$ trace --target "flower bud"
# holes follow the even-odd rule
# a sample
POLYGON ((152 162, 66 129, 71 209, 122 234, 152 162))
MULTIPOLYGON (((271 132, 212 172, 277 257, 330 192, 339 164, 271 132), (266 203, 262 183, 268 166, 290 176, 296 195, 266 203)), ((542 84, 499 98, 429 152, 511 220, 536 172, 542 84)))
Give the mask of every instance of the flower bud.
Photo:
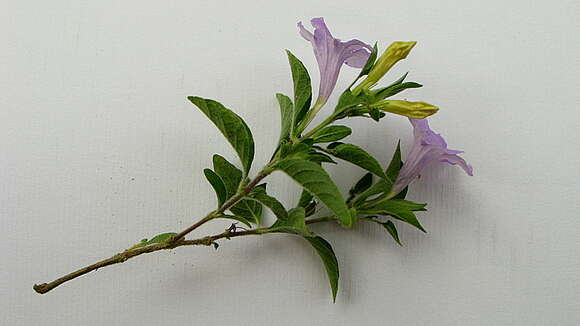
POLYGON ((415 41, 407 42, 398 41, 392 43, 384 52, 372 68, 365 80, 358 85, 353 91, 353 95, 357 95, 363 90, 367 90, 374 86, 397 62, 406 58, 416 43, 415 41))
POLYGON ((392 113, 416 119, 422 119, 432 115, 436 113, 439 109, 439 108, 431 104, 424 102, 411 102, 400 100, 385 100, 369 105, 373 108, 376 108, 383 111, 392 113))

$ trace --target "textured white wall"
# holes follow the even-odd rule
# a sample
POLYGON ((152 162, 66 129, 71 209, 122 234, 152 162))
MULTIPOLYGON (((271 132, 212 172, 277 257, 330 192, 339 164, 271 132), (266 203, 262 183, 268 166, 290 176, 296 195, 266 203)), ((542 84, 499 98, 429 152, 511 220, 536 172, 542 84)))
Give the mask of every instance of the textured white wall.
MULTIPOLYGON (((179 325, 578 325, 580 321, 580 219, 578 215, 580 97, 578 89, 580 38, 578 1, 231 1, 2 1, 0 12, 1 47, 0 54, 0 244, 0 325, 179 325), (429 233, 425 235, 403 225, 399 230, 406 247, 398 248, 384 231, 366 224, 351 232, 328 226, 316 226, 333 244, 342 265, 338 303, 331 304, 326 277, 316 254, 301 240, 287 236, 268 236, 224 242, 219 249, 187 248, 141 257, 124 265, 102 269, 40 297, 31 290, 32 283, 47 281, 73 269, 108 256, 142 238, 160 232, 177 231, 214 206, 214 196, 201 173, 215 152, 234 158, 232 150, 201 113, 184 99, 189 94, 218 99, 237 111, 252 128, 258 147, 256 165, 264 163, 278 135, 278 111, 273 93, 292 91, 284 49, 288 48, 305 61, 317 84, 318 74, 309 44, 297 36, 296 21, 324 15, 336 36, 382 42, 412 39, 420 42, 411 55, 388 76, 393 79, 410 69, 410 78, 426 86, 405 94, 410 99, 431 101, 442 108, 431 125, 446 136, 452 148, 466 149, 465 158, 474 165, 476 176, 469 179, 457 168, 446 167, 429 172, 412 188, 410 198, 428 202, 430 211, 420 215, 429 233)), ((408 146, 411 133, 405 119, 394 117, 377 124, 366 121, 352 121, 357 133, 351 139, 386 161, 398 137, 408 146)), ((280 175, 273 176, 271 188, 288 204, 296 199, 295 186, 280 175)), ((331 169, 344 189, 361 174, 360 170, 346 166, 331 169)), ((201 229, 203 233, 223 230, 226 222, 201 229)), ((345 67, 341 89, 354 73, 345 67)))

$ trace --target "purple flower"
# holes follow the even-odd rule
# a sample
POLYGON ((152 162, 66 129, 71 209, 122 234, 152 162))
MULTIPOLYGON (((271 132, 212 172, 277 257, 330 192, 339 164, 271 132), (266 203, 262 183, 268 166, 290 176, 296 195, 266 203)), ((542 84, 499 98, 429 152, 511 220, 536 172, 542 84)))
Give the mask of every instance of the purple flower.
POLYGON ((410 151, 399 173, 390 193, 390 197, 394 196, 401 191, 415 179, 419 177, 423 169, 433 162, 446 162, 454 165, 458 165, 465 170, 468 175, 473 176, 473 168, 462 158, 458 154, 463 153, 463 151, 448 149, 447 144, 441 135, 436 133, 430 129, 428 124, 427 119, 415 119, 409 118, 414 130, 414 141, 410 151))
POLYGON ((299 21, 298 25, 301 36, 312 43, 320 72, 320 83, 317 104, 321 107, 330 96, 336 84, 341 67, 343 63, 355 68, 362 68, 366 62, 372 50, 371 46, 359 40, 354 39, 346 42, 343 42, 333 37, 326 25, 323 18, 314 18, 310 21, 314 29, 314 34, 304 28, 303 24, 299 21))

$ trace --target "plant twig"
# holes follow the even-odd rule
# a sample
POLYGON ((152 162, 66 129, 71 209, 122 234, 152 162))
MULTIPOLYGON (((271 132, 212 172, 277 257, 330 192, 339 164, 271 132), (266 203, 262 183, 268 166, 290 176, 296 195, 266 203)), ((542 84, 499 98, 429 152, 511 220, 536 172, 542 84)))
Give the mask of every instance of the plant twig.
MULTIPOLYGON (((186 240, 176 237, 169 241, 150 245, 143 247, 127 250, 117 254, 109 258, 87 266, 70 273, 49 283, 36 284, 32 287, 38 294, 44 294, 61 285, 64 283, 96 270, 100 268, 116 264, 122 263, 134 257, 144 254, 164 250, 170 250, 178 247, 187 246, 210 246, 214 244, 216 240, 225 238, 229 239, 242 236, 263 234, 269 232, 270 228, 258 228, 253 230, 237 231, 228 229, 221 233, 214 235, 192 240, 186 240)), ((323 218, 312 219, 305 222, 310 224, 334 220, 328 216, 323 218)))

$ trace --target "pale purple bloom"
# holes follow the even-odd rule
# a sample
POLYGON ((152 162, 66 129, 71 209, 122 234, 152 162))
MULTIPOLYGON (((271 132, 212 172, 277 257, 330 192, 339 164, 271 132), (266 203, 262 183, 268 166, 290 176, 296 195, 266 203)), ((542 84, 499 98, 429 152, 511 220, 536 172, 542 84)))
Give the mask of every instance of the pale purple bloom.
POLYGON ((346 42, 343 42, 333 37, 326 25, 323 18, 314 18, 310 21, 314 29, 314 34, 305 29, 301 22, 298 23, 301 36, 312 43, 320 72, 320 82, 318 100, 319 103, 324 104, 331 94, 336 84, 341 67, 343 63, 355 68, 362 68, 365 64, 372 50, 371 46, 359 40, 354 39, 346 42))
POLYGON ((406 160, 403 165, 395 182, 391 191, 392 197, 400 192, 415 179, 419 177, 423 169, 434 162, 445 162, 454 165, 459 165, 468 175, 473 176, 473 168, 462 158, 458 154, 463 153, 463 151, 448 149, 447 144, 441 135, 436 133, 430 129, 428 124, 427 119, 415 119, 409 118, 414 130, 414 141, 406 160))

